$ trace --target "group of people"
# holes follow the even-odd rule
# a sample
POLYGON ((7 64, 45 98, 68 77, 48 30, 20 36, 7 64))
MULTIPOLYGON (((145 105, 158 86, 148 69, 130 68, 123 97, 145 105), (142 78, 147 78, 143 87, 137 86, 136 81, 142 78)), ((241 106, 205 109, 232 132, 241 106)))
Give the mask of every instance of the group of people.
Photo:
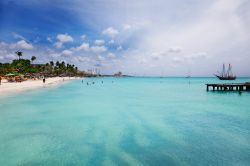
MULTIPOLYGON (((92 82, 89 83, 89 82, 86 83, 87 85, 94 84, 96 83, 94 81, 92 82)), ((103 84, 103 81, 100 82, 103 84)), ((83 79, 82 82, 83 84, 83 79)))
MULTIPOLYGON (((94 84, 96 83, 94 81, 92 82, 89 83, 89 82, 86 83, 87 85, 94 84)), ((82 82, 83 84, 83 79, 82 82)), ((103 84, 103 81, 102 82, 103 84)))
MULTIPOLYGON (((87 85, 95 84, 94 80, 93 82, 86 82, 86 86, 87 85)), ((105 82, 101 81, 102 84, 105 82)), ((83 79, 82 82, 83 83, 84 83, 83 79)), ((111 82, 114 83, 114 81, 111 82)))
MULTIPOLYGON (((46 81, 45 76, 43 79, 43 83, 47 82, 46 81)), ((1 86, 2 77, 0 77, 0 84, 1 86)))

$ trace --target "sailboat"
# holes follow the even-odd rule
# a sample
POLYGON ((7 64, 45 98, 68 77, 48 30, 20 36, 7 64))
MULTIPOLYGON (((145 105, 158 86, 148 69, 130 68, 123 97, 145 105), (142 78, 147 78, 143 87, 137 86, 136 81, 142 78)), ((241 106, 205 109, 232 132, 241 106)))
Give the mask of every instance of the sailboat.
POLYGON ((187 76, 184 78, 191 78, 190 71, 188 70, 187 76))
POLYGON ((221 73, 220 74, 220 75, 215 74, 215 76, 221 80, 234 80, 237 78, 235 77, 237 76, 233 75, 232 70, 232 66, 229 64, 227 72, 226 71, 225 66, 223 63, 223 68, 221 73))

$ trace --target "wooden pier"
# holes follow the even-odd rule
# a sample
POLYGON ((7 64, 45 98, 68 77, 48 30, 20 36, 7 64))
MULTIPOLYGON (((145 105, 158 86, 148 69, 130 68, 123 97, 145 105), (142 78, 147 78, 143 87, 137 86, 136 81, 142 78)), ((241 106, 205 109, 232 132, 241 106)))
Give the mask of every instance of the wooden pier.
POLYGON ((250 82, 246 82, 244 83, 240 83, 224 84, 206 84, 207 88, 207 91, 211 90, 210 89, 210 87, 212 87, 212 91, 241 91, 239 92, 244 91, 250 91, 250 82))

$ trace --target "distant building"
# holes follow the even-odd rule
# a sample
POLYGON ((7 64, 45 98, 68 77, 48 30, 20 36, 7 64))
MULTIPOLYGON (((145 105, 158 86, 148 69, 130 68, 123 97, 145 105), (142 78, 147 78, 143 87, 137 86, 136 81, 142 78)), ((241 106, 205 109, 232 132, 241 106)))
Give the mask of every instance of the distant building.
POLYGON ((88 69, 86 72, 86 74, 95 75, 100 75, 100 70, 98 69, 88 69))
POLYGON ((46 66, 46 64, 31 64, 32 66, 37 67, 42 66, 46 66))
POLYGON ((114 76, 119 77, 123 76, 122 75, 122 72, 117 72, 119 73, 115 73, 114 76))
POLYGON ((87 72, 87 74, 92 74, 92 75, 96 74, 95 70, 91 69, 88 69, 87 72))

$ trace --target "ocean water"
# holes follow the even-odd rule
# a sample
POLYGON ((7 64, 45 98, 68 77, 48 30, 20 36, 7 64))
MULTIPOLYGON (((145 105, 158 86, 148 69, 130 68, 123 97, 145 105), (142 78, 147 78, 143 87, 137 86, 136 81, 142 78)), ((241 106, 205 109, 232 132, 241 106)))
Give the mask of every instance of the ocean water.
MULTIPOLYGON (((4 97, 0 97, 0 166, 17 165, 92 165, 108 165, 144 165, 217 166, 246 166, 250 165, 250 92, 244 92, 240 95, 236 92, 206 92, 205 83, 219 82, 214 78, 90 78, 85 79, 72 81, 56 87, 45 88, 4 97), (86 82, 96 82, 87 86, 86 82)), ((250 80, 241 78, 233 82, 244 82, 250 80)))

